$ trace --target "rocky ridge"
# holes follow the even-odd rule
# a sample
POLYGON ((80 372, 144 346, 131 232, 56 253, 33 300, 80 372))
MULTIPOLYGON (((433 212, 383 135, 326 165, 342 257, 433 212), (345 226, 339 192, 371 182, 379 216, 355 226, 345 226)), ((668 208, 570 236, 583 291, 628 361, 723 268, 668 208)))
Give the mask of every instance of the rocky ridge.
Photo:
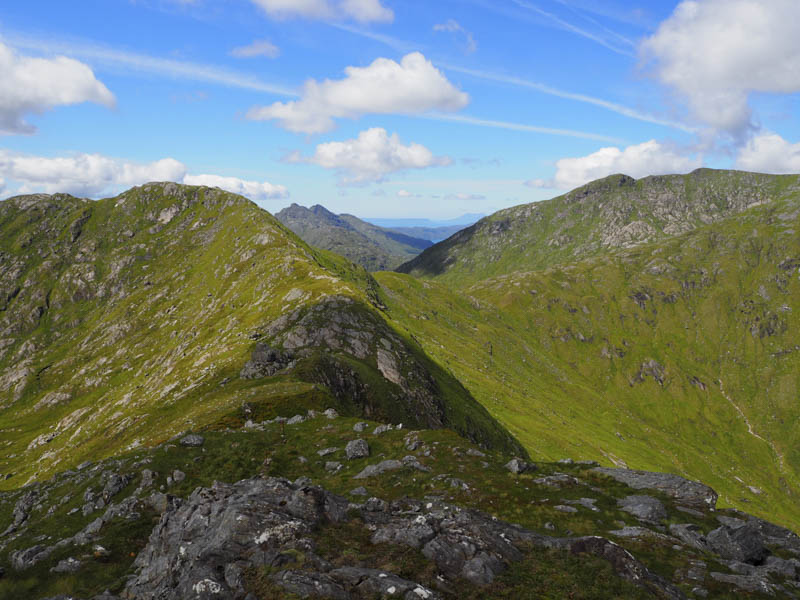
POLYGON ((144 599, 301 597, 339 599, 381 597, 421 598, 490 597, 494 594, 570 593, 571 579, 556 583, 541 580, 532 589, 524 574, 546 566, 591 570, 610 596, 678 598, 732 597, 800 597, 800 539, 794 533, 738 511, 716 510, 714 490, 673 475, 608 469, 566 460, 555 464, 527 463, 525 471, 516 473, 503 454, 488 454, 446 432, 412 431, 366 423, 340 417, 333 410, 231 430, 182 436, 156 449, 62 473, 52 480, 0 496, 0 592, 14 598, 15 585, 38 573, 49 573, 41 585, 77 585, 69 595, 48 598, 144 599), (363 448, 333 473, 325 464, 354 444, 363 448), (229 482, 215 481, 227 456, 238 458, 229 482), (320 459, 310 460, 299 454, 314 431, 320 459), (645 514, 627 508, 644 504, 659 509, 645 514), (527 525, 513 524, 505 515, 518 515, 527 525), (396 468, 373 468, 394 460, 396 468), (247 463, 267 452, 266 461, 247 463), (514 499, 499 500, 511 490, 514 499))
POLYGON ((638 180, 619 174, 592 182, 551 200, 522 205, 500 211, 430 248, 396 270, 420 277, 438 276, 460 285, 513 271, 527 271, 579 260, 602 253, 632 247, 682 234, 761 205, 800 194, 800 178, 795 175, 780 176, 741 172, 699 169, 688 175, 651 176, 638 180))
POLYGON ((454 379, 388 325, 381 312, 377 285, 366 271, 337 256, 310 248, 272 217, 245 198, 216 189, 155 182, 97 202, 60 195, 19 196, 0 203, 0 387, 9 393, 0 394, 0 488, 20 485, 76 465, 91 457, 160 442, 176 432, 218 420, 247 401, 274 417, 275 403, 288 402, 315 409, 334 401, 341 412, 436 426, 453 425, 485 443, 516 444, 454 379), (301 349, 303 320, 288 338, 279 332, 282 315, 313 315, 318 336, 301 349), (264 342, 284 345, 261 353, 264 342), (413 397, 404 407, 395 400, 413 397), (380 339, 391 347, 375 347, 380 339))

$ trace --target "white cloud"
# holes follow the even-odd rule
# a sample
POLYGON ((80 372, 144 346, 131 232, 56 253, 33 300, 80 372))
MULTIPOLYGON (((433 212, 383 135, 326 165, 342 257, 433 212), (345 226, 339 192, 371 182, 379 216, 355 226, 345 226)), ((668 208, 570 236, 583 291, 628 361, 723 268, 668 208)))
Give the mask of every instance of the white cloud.
POLYGON ((549 188, 568 190, 615 173, 622 173, 638 179, 649 175, 684 173, 702 167, 702 158, 698 157, 694 158, 683 156, 655 140, 651 140, 642 144, 629 146, 621 150, 616 147, 603 148, 592 154, 576 158, 564 158, 557 161, 555 178, 548 180, 539 179, 526 182, 530 187, 549 188))
POLYGON ((383 22, 393 22, 394 14, 392 10, 383 6, 380 0, 251 0, 268 15, 275 18, 284 19, 297 17, 330 21, 349 20, 354 20, 360 23, 383 22))
POLYGON ((754 127, 752 110, 748 103, 750 92, 789 93, 800 91, 800 37, 797 33, 797 24, 800 20, 800 4, 795 0, 684 0, 654 34, 642 43, 643 56, 653 62, 658 78, 685 98, 694 117, 717 130, 727 132, 741 140, 754 127))
POLYGON ((65 192, 77 195, 94 196, 121 186, 129 187, 150 181, 180 181, 186 173, 185 165, 176 160, 168 158, 147 164, 141 164, 107 157, 97 154, 79 154, 67 157, 43 157, 20 154, 5 150, 0 150, 0 174, 7 179, 22 183, 21 192, 43 191, 48 193, 65 192))
POLYGON ((287 197, 288 193, 285 187, 263 182, 246 181, 231 177, 222 177, 214 175, 188 175, 186 165, 172 158, 166 158, 149 163, 140 163, 94 154, 80 154, 64 157, 43 157, 22 154, 0 149, 0 176, 19 184, 18 193, 44 192, 48 193, 65 192, 80 196, 96 197, 152 181, 171 181, 193 185, 214 186, 255 199, 282 198, 287 197))
POLYGON ((403 145, 396 133, 389 136, 384 128, 373 128, 361 132, 357 138, 339 142, 329 142, 318 145, 313 156, 305 158, 296 154, 289 159, 294 162, 306 162, 338 171, 342 182, 352 184, 381 181, 388 175, 399 171, 449 165, 452 161, 447 157, 437 157, 425 146, 414 143, 403 145))
POLYGON ((253 58, 263 56, 269 58, 277 58, 280 54, 280 49, 268 40, 257 40, 246 46, 237 47, 231 50, 230 55, 236 58, 253 58))
POLYGON ((385 58, 379 58, 366 67, 347 67, 345 79, 320 81, 310 80, 305 83, 301 100, 284 103, 277 102, 269 106, 251 108, 246 117, 253 120, 277 120, 281 126, 291 131, 310 134, 326 132, 334 128, 334 118, 356 119, 365 114, 418 114, 433 110, 456 111, 468 105, 469 96, 455 88, 438 69, 419 52, 407 54, 400 62, 385 58))
POLYGON ((485 200, 486 196, 478 194, 458 193, 453 194, 448 194, 444 199, 451 200, 471 201, 480 200, 485 200))
POLYGON ((800 143, 790 143, 777 134, 765 133, 754 137, 741 149, 737 158, 736 167, 743 170, 779 174, 784 173, 800 173, 800 143))
POLYGON ((112 108, 115 104, 115 98, 105 85, 97 80, 91 69, 83 63, 63 56, 52 58, 39 58, 20 55, 14 50, 0 41, 0 134, 29 134, 35 132, 35 128, 25 120, 27 115, 42 113, 57 106, 94 102, 112 108))
POLYGON ((468 53, 474 53, 477 49, 477 44, 472 33, 466 30, 454 19, 449 19, 444 23, 434 25, 433 30, 439 32, 446 32, 460 34, 465 38, 465 51, 468 53))
POLYGON ((249 181, 231 177, 226 177, 215 175, 201 174, 203 175, 186 175, 183 179, 183 183, 189 185, 195 185, 213 187, 218 187, 224 190, 244 196, 253 200, 281 199, 289 197, 287 187, 280 185, 276 185, 266 182, 249 181))
POLYGON ((419 198, 423 197, 419 194, 415 194, 404 189, 402 189, 397 191, 396 196, 400 198, 406 199, 411 198, 419 198))
POLYGON ((145 73, 167 78, 203 82, 233 88, 249 90, 288 97, 296 97, 295 91, 277 84, 269 83, 251 75, 206 64, 175 60, 118 50, 96 44, 21 36, 13 36, 13 43, 15 47, 31 49, 40 52, 68 54, 90 60, 95 64, 100 64, 116 69, 123 69, 135 75, 145 73))

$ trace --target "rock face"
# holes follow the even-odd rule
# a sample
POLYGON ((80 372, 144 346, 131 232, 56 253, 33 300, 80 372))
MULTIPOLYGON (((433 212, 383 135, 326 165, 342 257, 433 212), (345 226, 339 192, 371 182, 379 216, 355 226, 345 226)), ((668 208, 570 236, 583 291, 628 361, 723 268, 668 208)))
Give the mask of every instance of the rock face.
MULTIPOLYGON (((270 567, 273 581, 288 591, 306 597, 347 599, 365 597, 396 597, 415 600, 440 598, 435 591, 391 573, 353 566, 335 567, 316 554, 312 533, 321 524, 348 521, 348 501, 318 487, 273 478, 248 480, 196 490, 184 504, 166 510, 151 535, 147 546, 136 559, 137 574, 126 587, 122 597, 131 600, 235 599, 244 597, 244 571, 252 566, 270 567), (291 569, 298 552, 304 556, 304 569, 291 569)), ((548 538, 481 513, 435 502, 408 500, 390 503, 372 499, 357 508, 366 527, 373 531, 371 542, 405 545, 420 550, 441 572, 445 589, 447 580, 464 579, 479 587, 487 585, 512 562, 520 560, 527 546, 561 549, 577 554, 588 553, 607 559, 619 575, 667 598, 683 598, 679 591, 650 572, 631 555, 612 542, 601 537, 572 538, 548 538)))
POLYGON ((413 427, 432 428, 452 427, 468 439, 485 446, 505 450, 524 457, 528 454, 514 438, 497 423, 457 380, 414 348, 383 321, 379 314, 346 296, 330 295, 311 307, 305 306, 283 314, 263 328, 263 338, 274 348, 279 348, 299 362, 305 361, 304 375, 310 382, 325 386, 337 400, 353 414, 390 423, 404 423, 413 427), (356 369, 351 365, 354 360, 370 365, 370 369, 356 369), (445 398, 444 390, 448 388, 462 398, 445 398))
POLYGON ((624 469, 600 467, 596 467, 592 471, 609 476, 635 489, 652 489, 660 491, 672 497, 680 504, 705 510, 715 508, 718 497, 717 493, 711 488, 701 483, 690 481, 679 476, 665 473, 656 473, 624 469))
POLYGON ((750 524, 744 523, 736 527, 724 525, 708 533, 706 537, 706 542, 710 549, 726 559, 754 565, 759 565, 763 563, 769 553, 764 545, 763 538, 758 528, 750 524))
POLYGON ((299 487, 278 479, 242 481, 233 485, 220 484, 211 488, 196 490, 183 505, 165 513, 151 535, 148 546, 138 556, 135 564, 139 571, 127 588, 127 598, 155 598, 180 600, 186 598, 232 598, 243 591, 243 570, 250 565, 279 565, 288 558, 283 552, 290 549, 308 550, 313 546, 308 536, 314 527, 324 522, 344 521, 348 504, 346 500, 315 487, 299 487))
POLYGON ((258 343, 252 353, 251 359, 247 362, 240 372, 240 376, 244 379, 255 379, 272 376, 281 371, 290 367, 294 364, 291 354, 279 351, 263 343, 258 343))

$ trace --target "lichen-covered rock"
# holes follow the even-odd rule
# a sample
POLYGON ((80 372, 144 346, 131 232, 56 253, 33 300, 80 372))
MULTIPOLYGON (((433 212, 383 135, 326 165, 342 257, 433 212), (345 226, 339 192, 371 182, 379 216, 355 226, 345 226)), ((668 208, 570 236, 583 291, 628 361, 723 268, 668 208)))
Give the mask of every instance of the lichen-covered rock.
POLYGON ((657 523, 667 518, 667 512, 665 507, 661 501, 650 496, 642 495, 632 495, 619 500, 618 505, 622 511, 628 512, 630 514, 643 521, 657 523))
POLYGON ((673 474, 648 472, 616 468, 596 467, 593 471, 613 478, 635 489, 652 489, 660 491, 674 498, 678 503, 707 510, 714 510, 719 495, 711 488, 701 483, 688 480, 673 474))
POLYGON ((313 486, 300 487, 280 479, 252 479, 233 484, 217 484, 213 487, 196 490, 182 506, 167 510, 151 534, 148 545, 135 560, 137 575, 127 586, 126 597, 137 599, 181 600, 185 598, 232 598, 243 591, 237 578, 223 575, 228 564, 239 561, 261 565, 279 564, 281 551, 290 548, 311 549, 309 535, 313 528, 324 522, 344 520, 348 504, 346 500, 313 486))
POLYGON ((515 474, 522 474, 531 471, 535 470, 535 466, 523 460, 518 458, 514 458, 509 461, 505 466, 506 469, 515 474))
POLYGON ((763 537, 757 528, 749 524, 742 524, 741 526, 735 527, 724 525, 706 534, 706 541, 709 547, 723 558, 754 565, 761 564, 766 558, 769 553, 763 542, 763 537))
POLYGON ((180 440, 180 445, 187 447, 199 447, 203 445, 205 440, 202 435, 196 434, 191 434, 184 437, 180 440))
POLYGON ((363 439, 358 439, 348 442, 345 448, 345 454, 348 460, 352 460, 356 459, 365 458, 370 455, 370 450, 368 442, 363 439))

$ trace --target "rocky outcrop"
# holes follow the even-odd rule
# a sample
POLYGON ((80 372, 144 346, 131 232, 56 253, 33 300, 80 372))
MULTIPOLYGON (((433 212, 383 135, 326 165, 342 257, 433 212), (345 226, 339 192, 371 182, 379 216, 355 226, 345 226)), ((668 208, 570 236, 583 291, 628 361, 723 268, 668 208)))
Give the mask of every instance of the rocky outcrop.
POLYGON ((258 343, 252 353, 251 358, 241 370, 240 375, 243 379, 256 379, 271 376, 296 364, 291 354, 277 350, 264 343, 258 343))
POLYGON ((711 488, 701 483, 691 481, 676 475, 665 473, 657 473, 616 468, 596 467, 593 471, 613 478, 635 489, 651 489, 660 491, 675 499, 678 504, 705 510, 714 509, 719 495, 711 488))
POLYGON ((467 510, 435 500, 422 501, 410 500, 387 503, 374 498, 361 505, 350 505, 347 500, 304 482, 272 478, 243 480, 235 484, 221 484, 195 491, 184 504, 167 510, 152 533, 148 545, 136 558, 137 573, 122 595, 129 600, 200 598, 232 599, 245 597, 244 573, 250 566, 269 567, 273 583, 301 596, 347 599, 366 596, 439 599, 438 592, 392 573, 356 566, 335 567, 317 554, 312 532, 321 525, 347 521, 355 508, 367 528, 373 531, 371 538, 373 544, 397 544, 415 548, 436 565, 446 589, 446 582, 463 579, 477 586, 487 586, 511 563, 522 559, 529 546, 566 550, 575 554, 593 554, 609 561, 617 574, 665 598, 683 598, 678 590, 652 573, 624 549, 606 539, 598 537, 570 538, 548 538, 473 510, 467 510), (299 553, 305 563, 302 571, 293 566, 299 553))

